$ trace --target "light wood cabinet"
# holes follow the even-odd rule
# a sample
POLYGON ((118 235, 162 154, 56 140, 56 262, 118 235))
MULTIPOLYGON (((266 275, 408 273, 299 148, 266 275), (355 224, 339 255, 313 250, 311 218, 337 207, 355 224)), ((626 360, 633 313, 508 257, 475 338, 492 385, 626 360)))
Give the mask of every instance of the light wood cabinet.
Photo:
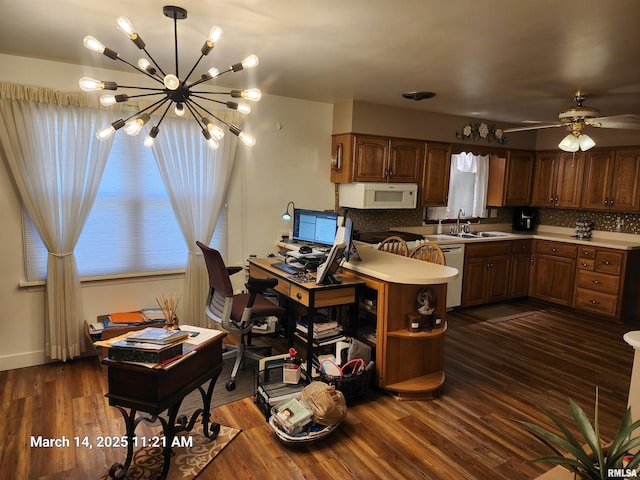
POLYGON ((584 152, 573 153, 565 152, 540 152, 536 154, 535 162, 533 187, 531 205, 542 207, 575 208, 579 208, 582 193, 584 162, 584 152))
POLYGON ((488 242, 470 243, 465 246, 465 258, 463 270, 464 274, 462 289, 461 305, 465 307, 504 300, 509 297, 512 241, 498 241, 496 242, 488 242))
POLYGON ((610 149, 588 151, 586 156, 585 177, 581 206, 583 209, 621 211, 640 211, 640 149, 636 148, 614 150, 610 149))
POLYGON ((420 188, 420 204, 423 206, 447 206, 449 189, 451 161, 451 154, 452 148, 451 144, 431 142, 427 142, 425 146, 422 162, 420 188))
POLYGON ((559 242, 543 240, 535 240, 534 245, 534 257, 531 274, 530 295, 532 297, 562 305, 569 306, 573 305, 574 284, 577 252, 577 245, 559 242))
POLYGON ((506 158, 495 155, 490 156, 489 169, 489 175, 487 197, 487 206, 497 207, 510 206, 529 206, 531 194, 531 185, 535 152, 516 150, 508 150, 506 158))
POLYGON ((360 339, 375 347, 376 373, 377 386, 391 392, 400 399, 421 399, 432 398, 438 394, 444 385, 444 344, 446 332, 446 284, 426 286, 435 290, 438 299, 442 299, 438 304, 433 316, 441 319, 441 327, 435 328, 430 332, 411 333, 408 329, 408 314, 417 312, 416 301, 418 294, 424 285, 401 284, 386 282, 363 274, 344 270, 343 275, 352 276, 365 282, 365 292, 360 296, 368 303, 362 307, 362 314, 368 322, 374 321, 376 326, 375 342, 371 341, 369 336, 360 339))

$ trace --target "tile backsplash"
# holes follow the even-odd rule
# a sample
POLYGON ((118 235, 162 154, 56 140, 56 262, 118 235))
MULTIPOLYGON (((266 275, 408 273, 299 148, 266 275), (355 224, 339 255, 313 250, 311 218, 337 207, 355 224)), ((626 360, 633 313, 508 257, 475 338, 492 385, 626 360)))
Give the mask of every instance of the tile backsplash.
MULTIPOLYGON (((587 220, 592 221, 594 230, 640 234, 640 213, 624 213, 563 209, 541 208, 538 212, 540 224, 547 225, 574 228, 577 220, 587 220)), ((421 226, 423 219, 423 208, 405 210, 366 210, 350 209, 349 214, 353 221, 356 229, 362 232, 373 232, 386 230, 391 226, 421 226)), ((504 224, 511 224, 513 213, 513 208, 497 208, 497 217, 481 219, 480 223, 485 224, 499 223, 504 224)))

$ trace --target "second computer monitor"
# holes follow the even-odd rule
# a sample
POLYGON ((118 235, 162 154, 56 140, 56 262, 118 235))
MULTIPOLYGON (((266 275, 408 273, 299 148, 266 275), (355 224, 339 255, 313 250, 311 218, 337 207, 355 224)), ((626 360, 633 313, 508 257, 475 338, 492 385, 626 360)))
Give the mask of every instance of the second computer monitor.
POLYGON ((333 245, 336 233, 338 215, 333 212, 327 212, 303 209, 294 209, 293 226, 293 240, 315 243, 323 245, 333 245))

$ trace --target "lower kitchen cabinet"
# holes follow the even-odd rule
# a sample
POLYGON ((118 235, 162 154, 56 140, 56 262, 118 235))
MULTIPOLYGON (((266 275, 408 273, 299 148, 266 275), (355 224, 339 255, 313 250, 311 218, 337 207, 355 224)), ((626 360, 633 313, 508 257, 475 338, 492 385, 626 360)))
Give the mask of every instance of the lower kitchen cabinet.
POLYGON ((518 298, 527 297, 529 293, 530 276, 532 261, 532 250, 533 240, 519 240, 512 241, 512 250, 510 279, 509 298, 513 299, 518 298))
POLYGON ((530 281, 530 296, 539 299, 567 306, 573 306, 575 272, 576 268, 577 245, 573 244, 543 240, 535 240, 534 247, 534 256, 530 281))
POLYGON ((578 250, 578 257, 576 278, 575 303, 576 308, 627 322, 637 320, 640 314, 637 286, 638 282, 638 270, 640 259, 640 252, 634 250, 628 251, 597 247, 589 247, 581 246, 578 250))
POLYGON ((499 301, 509 298, 512 241, 496 241, 468 244, 465 248, 465 260, 463 270, 464 274, 463 281, 461 306, 470 306, 499 301))

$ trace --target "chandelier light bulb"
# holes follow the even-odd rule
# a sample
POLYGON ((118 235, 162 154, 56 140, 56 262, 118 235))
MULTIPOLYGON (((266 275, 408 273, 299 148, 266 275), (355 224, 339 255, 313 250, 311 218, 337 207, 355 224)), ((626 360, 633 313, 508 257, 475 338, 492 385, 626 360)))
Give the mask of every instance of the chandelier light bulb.
POLYGON ((220 40, 223 34, 223 30, 218 26, 213 26, 210 31, 207 39, 208 41, 213 43, 214 44, 220 40))
POLYGON ((106 107, 111 106, 117 103, 115 95, 102 95, 100 98, 100 104, 106 107))
POLYGON ((91 36, 85 36, 83 40, 83 43, 86 48, 90 50, 101 54, 104 53, 105 47, 102 43, 95 38, 91 36))
POLYGON ((254 146, 256 142, 255 138, 248 134, 244 132, 240 132, 238 136, 242 142, 246 144, 248 146, 254 146))
POLYGON ((239 104, 236 110, 241 113, 244 114, 248 114, 251 112, 251 108, 249 105, 245 104, 239 104))
POLYGON ((182 103, 177 103, 175 107, 174 111, 177 116, 182 117, 185 115, 185 111, 184 106, 182 103))
POLYGON ((557 145, 561 150, 569 152, 576 152, 579 148, 579 144, 578 140, 574 134, 570 133, 557 145))
POLYGON ((105 85, 102 81, 94 79, 87 77, 82 77, 79 81, 79 85, 82 90, 87 92, 94 91, 98 91, 103 90, 105 85))
POLYGON ((213 78, 217 77, 220 73, 218 69, 214 67, 212 67, 207 71, 207 75, 211 78, 213 78))
POLYGON ((180 85, 180 81, 177 76, 172 74, 169 74, 165 76, 164 80, 164 84, 166 88, 170 90, 174 90, 178 89, 180 85))
POLYGON ((249 55, 251 56, 246 57, 241 63, 244 69, 253 68, 257 66, 259 62, 258 56, 254 55, 249 55))
POLYGON ((150 118, 148 114, 140 114, 137 118, 130 120, 125 123, 124 129, 127 134, 134 136, 139 134, 145 124, 150 118))
POLYGON ((152 66, 151 62, 145 58, 140 58, 137 63, 139 68, 147 72, 152 75, 153 75, 157 72, 156 71, 152 66))
POLYGON ((578 138, 578 142, 581 150, 584 151, 588 150, 596 145, 595 141, 585 134, 583 134, 578 138))
POLYGON ((213 138, 217 140, 221 140, 224 136, 225 135, 224 130, 220 127, 216 125, 212 124, 208 124, 207 127, 213 138))
POLYGON ((100 140, 104 140, 110 137, 115 133, 116 129, 112 126, 110 124, 110 126, 98 131, 96 134, 96 138, 100 140))
POLYGON ((159 131, 159 129, 157 126, 153 126, 151 130, 147 137, 145 138, 144 142, 144 146, 147 147, 151 147, 153 146, 155 142, 155 138, 156 138, 159 131))
POLYGON ((241 91, 241 97, 247 100, 252 101, 259 101, 261 98, 261 91, 258 89, 250 89, 246 90, 241 91))
POLYGON ((116 19, 116 25, 118 29, 122 32, 128 37, 132 39, 136 36, 135 29, 129 19, 123 16, 121 16, 116 19))

